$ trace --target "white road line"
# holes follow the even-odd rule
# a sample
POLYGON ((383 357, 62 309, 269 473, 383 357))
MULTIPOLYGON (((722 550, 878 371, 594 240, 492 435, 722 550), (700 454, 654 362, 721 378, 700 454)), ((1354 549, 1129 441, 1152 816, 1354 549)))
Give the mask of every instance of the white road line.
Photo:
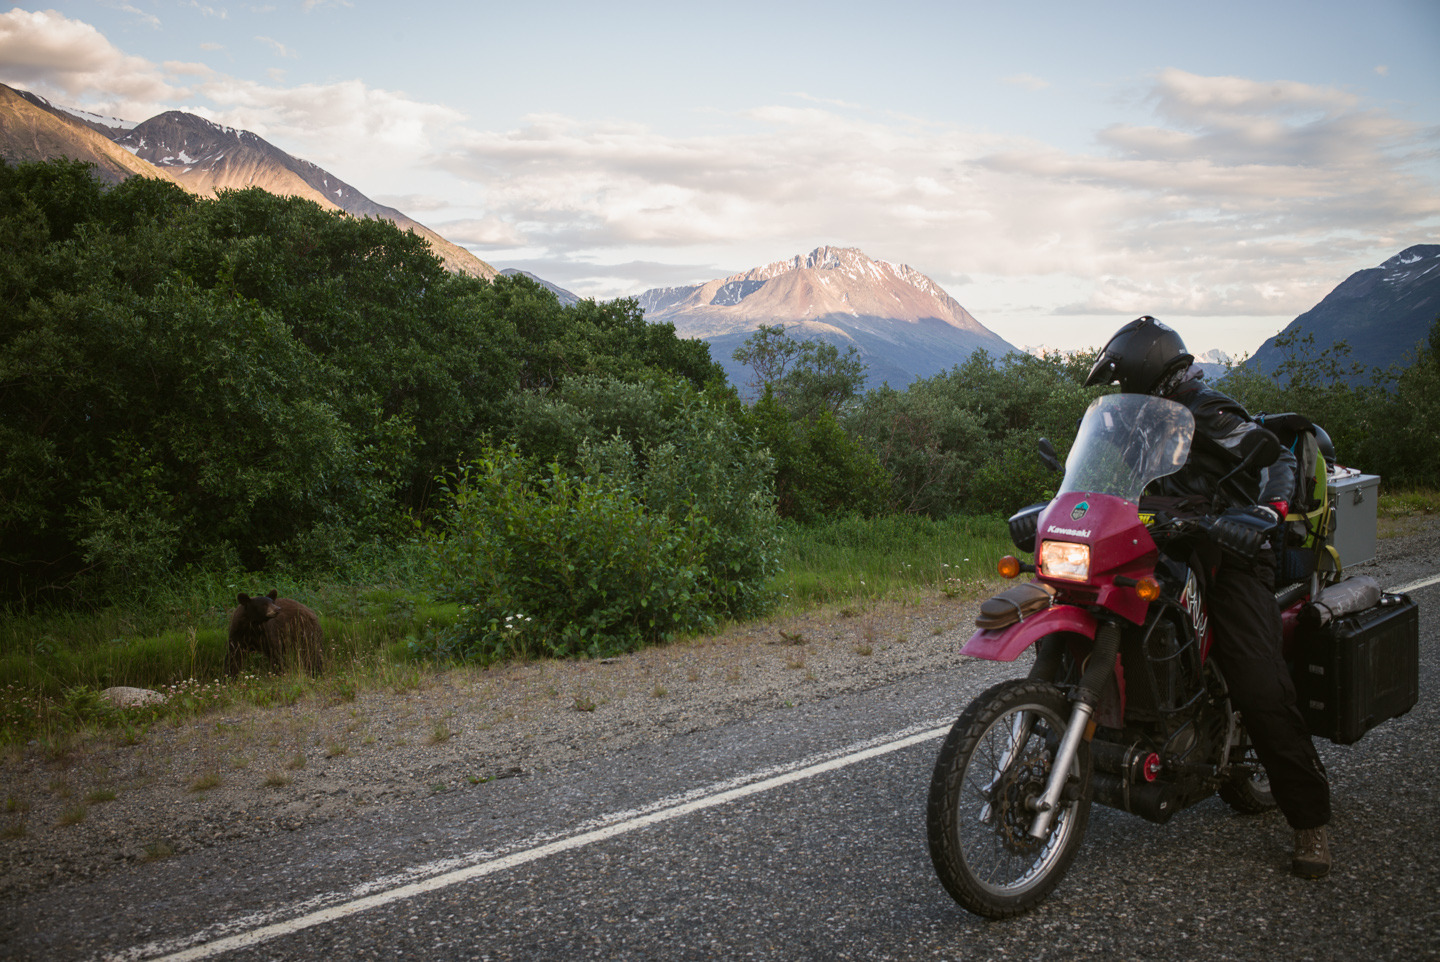
POLYGON ((1402 594, 1435 584, 1440 582, 1440 575, 1436 575, 1428 578, 1419 580, 1406 585, 1395 588, 1387 589, 1388 592, 1402 594))
POLYGON ((502 871, 830 772, 940 737, 951 725, 937 720, 783 766, 778 766, 658 801, 639 810, 616 813, 585 823, 596 827, 563 837, 527 840, 524 847, 506 854, 478 851, 368 883, 348 892, 316 897, 301 904, 222 923, 187 938, 160 941, 103 956, 116 962, 147 959, 163 962, 203 959, 265 942, 375 908, 481 878, 502 871), (281 920, 298 909, 304 914, 281 920), (400 881, 428 874, 416 882, 400 881), (305 909, 325 903, 322 908, 305 909))

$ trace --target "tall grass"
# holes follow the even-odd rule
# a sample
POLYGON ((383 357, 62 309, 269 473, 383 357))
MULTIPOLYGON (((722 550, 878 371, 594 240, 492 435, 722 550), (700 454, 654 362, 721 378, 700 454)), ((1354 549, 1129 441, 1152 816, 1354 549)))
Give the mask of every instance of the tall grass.
POLYGON ((873 519, 848 518, 814 526, 789 528, 782 556, 783 574, 776 579, 782 610, 803 610, 818 605, 906 596, 932 590, 957 596, 994 577, 997 559, 1014 551, 1003 519, 992 517, 953 517, 941 520, 910 516, 892 516, 873 519))
MULTIPOLYGON (((193 572, 138 605, 85 612, 0 612, 0 745, 78 726, 123 727, 170 714, 196 713, 241 701, 261 705, 291 702, 310 693, 347 700, 366 688, 413 686, 435 639, 458 620, 457 606, 436 604, 423 590, 424 579, 401 559, 395 565, 362 573, 370 577, 313 581, 193 572), (326 639, 327 668, 319 680, 294 673, 272 675, 258 659, 238 679, 224 677, 228 614, 238 592, 261 593, 273 587, 321 612, 326 639), (114 685, 159 690, 171 697, 166 707, 116 712, 100 701, 97 693, 114 685)), ((870 520, 850 519, 787 531, 782 555, 783 572, 772 584, 782 614, 830 604, 855 605, 927 593, 964 594, 991 577, 996 559, 1010 550, 1003 520, 992 518, 955 518, 939 521, 906 516, 870 520)))

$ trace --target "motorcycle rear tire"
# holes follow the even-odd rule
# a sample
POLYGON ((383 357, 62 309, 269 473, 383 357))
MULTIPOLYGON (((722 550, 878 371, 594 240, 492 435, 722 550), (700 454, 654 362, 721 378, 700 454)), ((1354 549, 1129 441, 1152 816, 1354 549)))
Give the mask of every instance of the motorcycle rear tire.
POLYGON ((1075 858, 1089 821, 1089 745, 1083 739, 1071 771, 1072 781, 1043 840, 1027 836, 1035 814, 1024 803, 1042 793, 1054 755, 1071 717, 1071 703, 1057 687, 1043 681, 1011 680, 993 686, 970 703, 947 735, 934 768, 927 809, 927 831, 931 858, 940 881, 955 901, 975 914, 994 919, 1012 918, 1032 909, 1054 890, 1075 858), (1025 737, 1019 753, 1010 750, 1018 732, 1025 737))
POLYGON ((1259 764, 1247 734, 1243 741, 1243 758, 1257 774, 1251 775, 1241 773, 1219 786, 1218 795, 1230 808, 1238 813, 1250 815, 1267 813, 1275 809, 1277 804, 1270 787, 1269 779, 1259 764))

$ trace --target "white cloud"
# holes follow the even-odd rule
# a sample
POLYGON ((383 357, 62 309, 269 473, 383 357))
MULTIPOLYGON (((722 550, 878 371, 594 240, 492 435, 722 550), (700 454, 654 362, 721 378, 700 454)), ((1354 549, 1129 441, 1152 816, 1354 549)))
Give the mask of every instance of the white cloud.
MULTIPOLYGON (((284 87, 282 71, 267 83, 228 76, 198 62, 154 63, 124 54, 91 26, 58 13, 16 10, 0 15, 0 79, 73 106, 134 120, 178 108, 257 134, 412 214, 459 242, 512 255, 580 294, 624 295, 627 283, 685 283, 756 266, 828 243, 860 247, 877 258, 906 262, 943 282, 974 281, 956 295, 983 319, 1045 312, 1060 316, 1292 317, 1311 306, 1346 274, 1410 244, 1440 241, 1440 184, 1437 133, 1408 124, 1350 89, 1163 70, 1148 87, 1149 118, 1099 129, 1093 151, 1067 151, 1046 143, 877 111, 807 95, 733 115, 709 114, 704 135, 678 136, 635 122, 534 114, 509 129, 473 130, 462 111, 357 81, 284 87)), ((1007 82, 1041 90, 1044 79, 1019 73, 1007 82)))
POLYGON ((511 131, 466 131, 437 163, 483 192, 486 209, 558 263, 670 256, 723 255, 722 270, 741 270, 824 243, 853 244, 882 259, 904 260, 937 277, 1069 276, 1080 281, 1080 296, 1051 309, 1073 314, 1294 315, 1308 308, 1360 259, 1437 238, 1440 209, 1434 163, 1435 133, 1403 123, 1345 90, 1295 83, 1207 77, 1170 69, 1156 78, 1150 97, 1158 122, 1151 126, 1114 126, 1099 133, 1099 151, 1079 154, 1036 143, 910 120, 863 120, 813 101, 805 106, 765 106, 733 119, 729 133, 677 138, 638 124, 597 123, 550 115, 531 117, 511 131))
POLYGON ((118 116, 132 116, 131 108, 141 105, 153 105, 185 95, 183 89, 173 85, 162 70, 142 58, 124 55, 91 25, 66 17, 53 10, 31 12, 17 8, 0 15, 0 81, 26 88, 63 102, 100 98, 105 112, 118 116))
POLYGON ((116 8, 130 14, 148 26, 157 29, 161 27, 161 21, 157 16, 137 8, 128 4, 121 4, 116 8))
MULTIPOLYGON (((217 122, 252 131, 291 152, 361 185, 355 170, 372 170, 389 165, 414 170, 416 158, 431 150, 439 133, 459 123, 464 116, 454 108, 416 101, 400 94, 352 81, 321 85, 309 84, 292 87, 271 86, 219 76, 194 88, 209 104, 183 107, 217 122)), ((367 194, 380 186, 360 187, 367 194)))
POLYGON ((214 71, 207 64, 176 61, 167 61, 162 65, 168 75, 181 76, 209 77, 214 75, 214 71))
POLYGON ((431 225, 433 229, 449 240, 465 246, 496 248, 514 248, 524 245, 524 237, 514 226, 495 217, 477 219, 448 221, 431 225))

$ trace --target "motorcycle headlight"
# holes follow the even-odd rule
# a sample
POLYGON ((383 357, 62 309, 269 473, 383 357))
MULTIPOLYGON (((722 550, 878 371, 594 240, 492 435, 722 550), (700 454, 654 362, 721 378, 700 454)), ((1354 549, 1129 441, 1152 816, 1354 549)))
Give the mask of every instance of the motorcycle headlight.
POLYGON ((1040 571, 1046 576, 1068 580, 1087 581, 1089 577, 1090 557, 1090 549, 1089 545, 1079 543, 1047 540, 1042 543, 1040 553, 1040 571))

